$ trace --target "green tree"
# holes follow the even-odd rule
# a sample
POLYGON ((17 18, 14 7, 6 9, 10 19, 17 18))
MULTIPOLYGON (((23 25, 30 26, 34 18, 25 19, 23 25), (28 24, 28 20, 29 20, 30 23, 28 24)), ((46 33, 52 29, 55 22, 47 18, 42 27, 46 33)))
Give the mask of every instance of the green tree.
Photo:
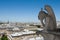
POLYGON ((8 40, 8 39, 7 35, 2 35, 1 40, 8 40))

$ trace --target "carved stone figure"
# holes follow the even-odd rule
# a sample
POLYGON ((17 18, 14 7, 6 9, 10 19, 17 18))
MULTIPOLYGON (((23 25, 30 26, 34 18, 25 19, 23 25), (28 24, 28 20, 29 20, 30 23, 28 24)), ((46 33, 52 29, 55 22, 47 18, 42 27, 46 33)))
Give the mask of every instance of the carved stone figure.
POLYGON ((35 33, 41 34, 44 38, 44 40, 60 40, 60 31, 57 31, 56 19, 54 13, 52 9, 49 5, 45 5, 44 10, 40 9, 42 10, 39 12, 38 18, 41 22, 44 28, 44 30, 42 31, 38 31, 35 33))
POLYGON ((38 18, 40 20, 44 28, 45 27, 44 30, 47 30, 47 31, 55 31, 56 30, 56 19, 54 13, 51 7, 49 5, 45 5, 45 11, 42 10, 39 12, 38 18), (45 20, 44 22, 42 21, 45 20), (47 12, 44 12, 47 11, 47 12), (44 23, 45 22, 45 23, 44 23))
POLYGON ((43 21, 47 16, 48 14, 44 11, 41 9, 41 11, 39 13, 38 18, 41 22, 44 27, 45 27, 45 23, 44 25, 43 21))

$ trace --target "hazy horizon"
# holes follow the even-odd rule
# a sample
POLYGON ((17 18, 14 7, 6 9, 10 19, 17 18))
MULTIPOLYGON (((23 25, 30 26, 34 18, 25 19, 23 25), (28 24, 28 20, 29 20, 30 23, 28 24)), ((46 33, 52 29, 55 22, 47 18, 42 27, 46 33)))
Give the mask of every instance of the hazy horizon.
POLYGON ((4 21, 17 22, 39 22, 38 17, 39 11, 40 11, 42 7, 43 9, 45 4, 46 6, 46 4, 51 6, 53 8, 56 18, 57 21, 60 21, 59 17, 60 19, 60 12, 59 14, 60 10, 59 12, 60 8, 60 1, 59 0, 55 1, 57 0, 0 0, 0 21, 4 21))

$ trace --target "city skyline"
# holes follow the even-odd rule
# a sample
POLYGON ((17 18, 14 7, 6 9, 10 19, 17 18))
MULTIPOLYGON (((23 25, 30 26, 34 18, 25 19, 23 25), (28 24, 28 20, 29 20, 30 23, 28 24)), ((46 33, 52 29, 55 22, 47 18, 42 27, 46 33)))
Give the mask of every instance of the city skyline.
POLYGON ((59 9, 60 10, 59 6, 60 7, 59 3, 60 5, 60 1, 59 0, 55 1, 57 0, 0 0, 0 21, 7 21, 20 22, 39 22, 38 17, 39 11, 42 10, 40 9, 44 7, 44 5, 50 5, 52 7, 56 17, 57 22, 58 21, 60 21, 59 17, 60 19, 60 16, 59 11, 60 13, 59 9))

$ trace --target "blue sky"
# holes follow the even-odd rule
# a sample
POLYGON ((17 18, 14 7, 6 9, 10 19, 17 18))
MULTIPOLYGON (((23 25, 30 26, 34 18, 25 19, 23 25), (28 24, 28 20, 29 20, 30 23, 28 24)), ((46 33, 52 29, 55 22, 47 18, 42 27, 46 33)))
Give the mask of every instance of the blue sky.
POLYGON ((44 5, 47 5, 45 4, 50 5, 51 5, 54 11, 57 21, 60 21, 60 0, 0 0, 0 21, 6 21, 10 20, 8 21, 19 22, 39 22, 38 18, 38 14, 42 7, 43 9, 44 5))

